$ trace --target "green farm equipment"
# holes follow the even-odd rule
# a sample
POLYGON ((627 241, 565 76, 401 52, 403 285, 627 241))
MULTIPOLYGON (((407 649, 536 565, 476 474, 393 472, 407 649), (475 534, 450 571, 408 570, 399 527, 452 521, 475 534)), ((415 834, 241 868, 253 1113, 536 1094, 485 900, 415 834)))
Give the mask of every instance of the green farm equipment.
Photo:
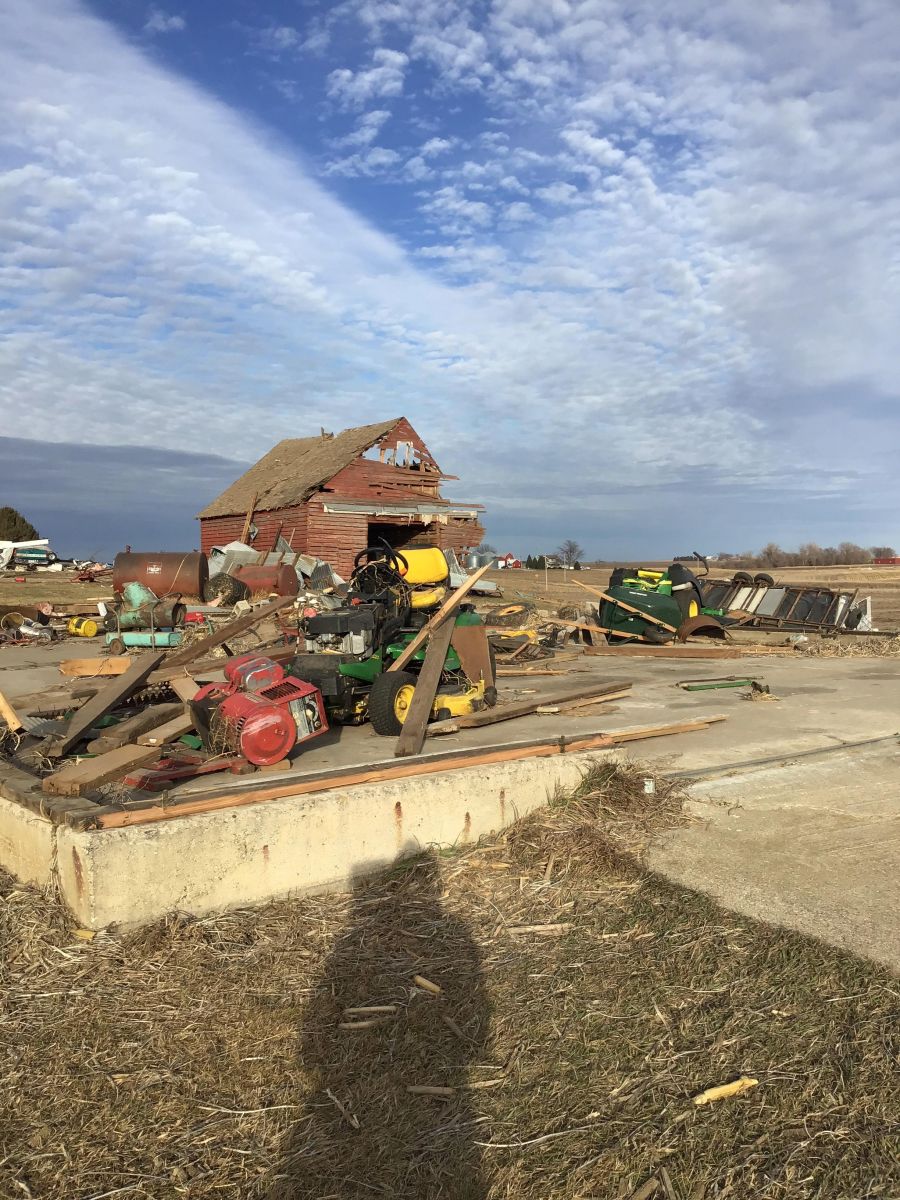
MULTIPOLYGON (((360 724, 368 719, 378 735, 398 735, 409 709, 427 649, 427 640, 411 657, 402 670, 389 670, 446 598, 449 569, 441 550, 431 548, 400 551, 385 547, 369 547, 357 556, 344 602, 335 609, 309 613, 302 618, 300 634, 306 650, 295 658, 291 673, 317 686, 323 695, 330 724, 360 724)), ((493 658, 481 620, 470 604, 462 604, 455 615, 455 626, 432 709, 432 718, 444 718, 472 712, 496 703, 493 658), (458 635, 472 628, 483 633, 458 635)))
MULTIPOLYGON (((725 637, 725 621, 722 611, 705 607, 700 577, 681 562, 675 561, 664 570, 621 568, 615 569, 599 606, 598 621, 600 627, 608 631, 608 640, 617 644, 630 640, 660 644, 693 636, 725 637)), ((705 559, 698 555, 697 560, 708 570, 705 559)))

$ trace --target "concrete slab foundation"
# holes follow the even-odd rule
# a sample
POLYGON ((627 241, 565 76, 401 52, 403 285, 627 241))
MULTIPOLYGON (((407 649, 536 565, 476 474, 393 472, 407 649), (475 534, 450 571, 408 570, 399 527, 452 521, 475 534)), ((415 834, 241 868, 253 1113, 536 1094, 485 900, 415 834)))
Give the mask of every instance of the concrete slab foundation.
MULTIPOLYGON (((550 739, 727 714, 730 719, 701 732, 629 744, 616 753, 666 772, 709 770, 730 774, 728 780, 706 780, 693 788, 700 823, 672 835, 651 860, 654 867, 753 916, 774 919, 900 967, 895 918, 900 860, 900 785, 896 785, 897 749, 893 743, 852 751, 846 744, 891 738, 900 729, 900 664, 894 659, 811 659, 798 656, 717 662, 586 659, 575 664, 571 676, 633 680, 628 699, 581 716, 535 716, 426 743, 426 755, 529 739, 550 739), (740 673, 767 681, 778 701, 749 704, 739 691, 684 693, 677 681, 740 673), (751 764, 774 756, 779 762, 760 771, 751 764), (798 759, 812 750, 824 756, 798 759)), ((0 768, 0 865, 25 881, 43 886, 54 880, 79 922, 90 928, 150 921, 176 909, 198 914, 291 894, 345 887, 355 875, 382 868, 423 846, 446 847, 477 839, 544 803, 557 787, 572 787, 589 762, 608 751, 460 767, 412 779, 341 785, 328 792, 281 793, 294 780, 385 760, 385 742, 366 729, 338 731, 299 756, 292 772, 270 778, 279 795, 246 805, 237 798, 246 781, 196 781, 178 792, 199 800, 213 788, 235 794, 234 806, 110 830, 77 828, 90 800, 72 800, 66 818, 54 825, 45 814, 40 789, 0 768)), ((22 669, 0 674, 0 685, 10 695, 49 686, 55 667, 45 667, 39 684, 20 657, 22 669)), ((567 680, 537 676, 502 680, 502 700, 514 700, 525 691, 549 694, 567 680)))

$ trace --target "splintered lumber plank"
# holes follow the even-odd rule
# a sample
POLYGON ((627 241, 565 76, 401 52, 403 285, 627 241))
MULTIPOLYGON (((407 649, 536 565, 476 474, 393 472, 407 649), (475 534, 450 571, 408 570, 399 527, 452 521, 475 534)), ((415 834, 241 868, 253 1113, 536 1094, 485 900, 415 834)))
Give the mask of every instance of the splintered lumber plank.
POLYGON ((624 610, 635 614, 643 619, 672 633, 677 633, 677 628, 617 598, 610 596, 607 592, 593 588, 578 581, 573 580, 577 585, 593 595, 624 610))
POLYGON ((459 657, 463 671, 468 679, 476 685, 483 677, 485 688, 493 687, 495 682, 491 665, 490 645, 488 640, 487 627, 482 624, 465 626, 455 625, 452 628, 451 645, 459 657))
POLYGON ((132 769, 159 757, 159 747, 126 744, 94 758, 87 758, 67 765, 43 780, 42 790, 47 794, 66 796, 79 796, 105 783, 121 779, 132 769))
POLYGON ((141 743, 138 736, 170 721, 177 716, 183 715, 183 705, 179 703, 167 703, 154 705, 124 720, 104 731, 102 736, 89 743, 88 748, 92 753, 103 753, 134 741, 141 743))
POLYGON ((706 716, 693 720, 652 727, 638 727, 610 732, 607 736, 616 744, 702 730, 713 724, 726 720, 727 716, 723 714, 706 716))
POLYGON ((131 667, 132 659, 127 656, 114 656, 106 658, 80 658, 65 660, 59 664, 59 670, 63 676, 78 678, 87 678, 111 676, 118 676, 123 674, 131 667))
POLYGON ((417 634, 401 654, 387 670, 394 671, 403 669, 426 640, 456 608, 464 597, 489 569, 488 563, 470 576, 444 602, 417 634))
POLYGON ((186 704, 193 700, 196 694, 200 690, 200 686, 191 676, 181 676, 173 679, 169 681, 169 685, 182 702, 186 704))
POLYGON ((437 722, 425 731, 430 735, 438 735, 444 731, 442 725, 452 724, 454 729, 477 728, 532 714, 539 708, 590 698, 596 700, 612 695, 620 696, 630 691, 632 684, 628 681, 616 681, 602 686, 593 681, 576 686, 556 695, 535 697, 514 704, 500 705, 477 712, 452 718, 449 723, 437 722))
POLYGON ((23 723, 11 704, 0 691, 0 716, 6 723, 11 732, 16 733, 24 727, 23 723))
POLYGON ((166 665, 166 669, 182 666, 200 659, 206 652, 245 632, 262 621, 294 603, 296 596, 282 596, 239 618, 225 624, 215 631, 199 641, 169 656, 166 665))
POLYGON ((139 735, 136 739, 137 745, 158 747, 172 741, 176 741, 183 735, 192 731, 194 727, 192 716, 188 713, 183 712, 165 723, 155 727, 139 735))
POLYGON ((424 661, 416 682, 412 701, 396 744, 395 757, 408 757, 420 753, 426 736, 426 727, 430 718, 446 657, 454 631, 454 621, 452 616, 430 636, 424 661))
POLYGON ((88 730, 102 717, 144 683, 153 670, 158 666, 164 656, 161 651, 154 651, 137 657, 127 671, 100 690, 79 709, 70 720, 65 734, 51 739, 46 747, 46 753, 51 757, 60 757, 87 734, 88 730))
POLYGON ((248 541, 249 532, 255 510, 258 500, 258 493, 254 493, 247 511, 241 535, 239 540, 247 545, 248 541))
POLYGON ((517 743, 506 747, 459 750, 447 755, 424 756, 408 762, 387 762, 364 768, 350 768, 304 776, 270 787, 231 792, 173 797, 164 805, 138 802, 127 811, 98 811, 82 821, 72 822, 79 828, 121 828, 261 803, 276 799, 445 772, 531 758, 553 757, 566 753, 583 753, 612 748, 620 740, 637 740, 642 736, 653 737, 704 729, 712 722, 726 719, 722 716, 664 726, 627 730, 620 733, 590 733, 517 743))

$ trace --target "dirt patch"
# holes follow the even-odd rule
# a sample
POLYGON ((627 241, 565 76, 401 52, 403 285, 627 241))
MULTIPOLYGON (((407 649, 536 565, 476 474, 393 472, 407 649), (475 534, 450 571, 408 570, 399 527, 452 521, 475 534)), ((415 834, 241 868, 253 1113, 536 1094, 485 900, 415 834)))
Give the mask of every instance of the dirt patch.
POLYGON ((447 856, 428 854, 345 895, 294 901, 198 920, 176 916, 128 936, 86 936, 47 898, 0 876, 0 1048, 0 1194, 57 1200, 103 1196, 265 1197, 578 1200, 629 1196, 650 1177, 660 1181, 658 1196, 846 1200, 895 1195, 899 1185, 897 982, 888 973, 818 942, 734 915, 702 897, 644 873, 640 858, 654 832, 682 821, 680 791, 638 768, 603 769, 490 844, 447 856), (760 1083, 739 1097, 697 1109, 693 1095, 745 1073, 760 1083))

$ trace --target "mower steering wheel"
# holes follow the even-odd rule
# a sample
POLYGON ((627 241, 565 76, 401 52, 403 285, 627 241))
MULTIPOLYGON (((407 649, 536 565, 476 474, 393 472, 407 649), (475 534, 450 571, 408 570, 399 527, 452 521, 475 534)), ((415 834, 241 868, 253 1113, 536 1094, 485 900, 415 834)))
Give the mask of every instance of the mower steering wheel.
POLYGON ((408 568, 408 562, 404 556, 390 547, 368 547, 360 551, 354 558, 354 572, 364 564, 367 566, 371 564, 383 565, 394 571, 399 575, 408 568))
POLYGON ((368 547, 356 555, 350 581, 352 586, 361 593, 371 596, 376 596, 388 591, 406 591, 402 573, 409 567, 405 557, 389 547, 368 547))

